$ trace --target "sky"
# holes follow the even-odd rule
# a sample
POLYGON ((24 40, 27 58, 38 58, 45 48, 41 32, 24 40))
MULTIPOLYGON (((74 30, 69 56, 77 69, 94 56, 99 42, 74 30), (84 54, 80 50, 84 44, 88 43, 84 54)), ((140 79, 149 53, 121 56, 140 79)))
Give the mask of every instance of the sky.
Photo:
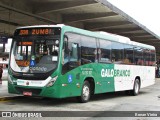
POLYGON ((153 32, 159 36, 160 36, 160 0, 106 0, 111 3, 115 6, 117 7, 130 16, 136 20, 140 23, 145 26, 153 32))

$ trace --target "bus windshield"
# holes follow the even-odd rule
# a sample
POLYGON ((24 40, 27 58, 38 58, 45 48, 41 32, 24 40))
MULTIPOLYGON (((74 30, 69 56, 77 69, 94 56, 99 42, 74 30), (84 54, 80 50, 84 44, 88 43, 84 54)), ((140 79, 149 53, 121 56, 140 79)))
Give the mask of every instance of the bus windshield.
POLYGON ((10 61, 10 66, 14 72, 25 73, 29 74, 40 73, 52 73, 55 69, 57 67, 58 59, 59 48, 60 38, 60 34, 58 35, 24 35, 26 36, 19 35, 15 36, 13 40, 10 61))

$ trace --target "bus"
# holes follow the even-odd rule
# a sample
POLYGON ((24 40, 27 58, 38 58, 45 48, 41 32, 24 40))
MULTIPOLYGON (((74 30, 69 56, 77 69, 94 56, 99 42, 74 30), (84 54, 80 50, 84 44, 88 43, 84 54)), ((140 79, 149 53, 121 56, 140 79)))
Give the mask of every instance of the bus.
POLYGON ((17 28, 14 33, 11 47, 8 72, 9 73, 8 84, 8 91, 9 93, 25 95, 26 96, 36 96, 54 98, 60 98, 73 97, 78 98, 79 101, 83 103, 88 102, 90 99, 91 95, 110 92, 122 91, 126 91, 126 93, 134 96, 139 94, 140 88, 146 87, 155 84, 155 66, 156 56, 155 47, 153 46, 131 41, 129 38, 108 33, 100 32, 94 32, 60 24, 56 25, 49 25, 29 26, 17 28))

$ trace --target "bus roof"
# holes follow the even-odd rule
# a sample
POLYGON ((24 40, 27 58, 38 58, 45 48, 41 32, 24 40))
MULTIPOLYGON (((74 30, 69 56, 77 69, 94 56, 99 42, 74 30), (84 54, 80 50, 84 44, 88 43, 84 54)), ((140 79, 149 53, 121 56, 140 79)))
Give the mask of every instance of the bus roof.
POLYGON ((58 24, 56 25, 40 25, 30 26, 18 27, 17 29, 29 28, 48 27, 57 27, 64 28, 64 32, 70 31, 71 32, 82 34, 88 36, 92 36, 96 38, 106 39, 112 41, 123 43, 129 44, 132 45, 141 47, 150 49, 155 50, 155 47, 150 45, 145 44, 133 41, 132 41, 127 37, 115 34, 105 32, 101 31, 95 31, 95 32, 82 29, 70 26, 69 26, 62 24, 58 24))
POLYGON ((18 27, 17 29, 29 28, 33 28, 44 27, 60 27, 61 28, 66 25, 62 24, 58 24, 56 25, 39 25, 27 26, 18 27))

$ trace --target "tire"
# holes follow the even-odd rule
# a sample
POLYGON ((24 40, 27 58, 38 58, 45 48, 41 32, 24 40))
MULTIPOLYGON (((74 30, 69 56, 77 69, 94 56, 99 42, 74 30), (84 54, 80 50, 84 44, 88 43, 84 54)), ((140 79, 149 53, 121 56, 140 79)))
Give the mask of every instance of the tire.
POLYGON ((140 80, 138 79, 136 79, 134 83, 133 91, 132 89, 131 91, 131 95, 135 96, 139 94, 140 88, 140 80))
POLYGON ((82 88, 81 95, 82 96, 78 97, 78 101, 82 103, 85 103, 89 101, 91 94, 90 83, 88 81, 84 81, 82 88))

